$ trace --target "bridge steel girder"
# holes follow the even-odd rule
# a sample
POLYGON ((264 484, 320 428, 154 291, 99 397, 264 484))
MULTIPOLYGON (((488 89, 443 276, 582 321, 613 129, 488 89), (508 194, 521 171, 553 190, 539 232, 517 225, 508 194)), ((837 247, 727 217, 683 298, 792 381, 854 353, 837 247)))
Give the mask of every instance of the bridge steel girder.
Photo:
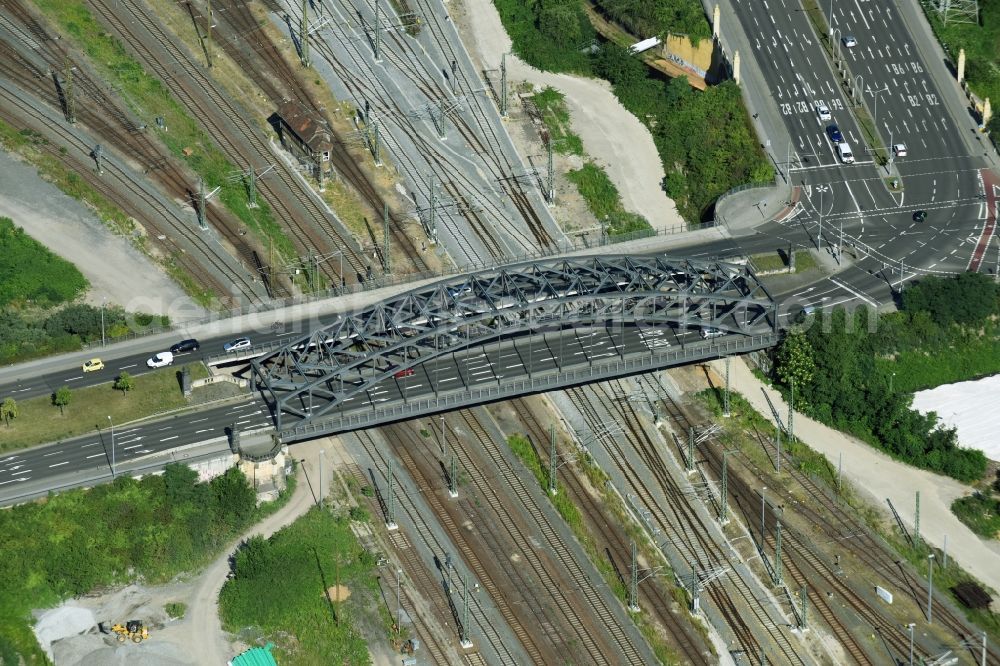
POLYGON ((323 419, 346 400, 425 362, 494 340, 567 327, 604 326, 608 323, 689 328, 716 328, 724 332, 758 336, 777 333, 776 304, 747 266, 665 256, 602 255, 524 262, 448 279, 407 292, 347 315, 252 361, 252 383, 270 396, 278 430, 282 430, 285 413, 296 418, 296 428, 323 419))

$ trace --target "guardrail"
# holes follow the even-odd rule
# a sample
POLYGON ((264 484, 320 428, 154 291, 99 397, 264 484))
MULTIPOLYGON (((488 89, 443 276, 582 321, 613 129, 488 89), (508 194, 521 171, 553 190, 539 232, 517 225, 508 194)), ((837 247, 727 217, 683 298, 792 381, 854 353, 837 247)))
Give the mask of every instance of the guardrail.
POLYGON ((636 355, 636 358, 599 363, 575 370, 551 372, 538 376, 507 382, 481 389, 464 390, 380 408, 334 417, 321 422, 285 428, 276 434, 282 443, 290 443, 336 433, 350 431, 446 410, 459 408, 534 393, 659 369, 696 361, 742 354, 773 346, 781 339, 777 332, 687 345, 680 350, 636 355))

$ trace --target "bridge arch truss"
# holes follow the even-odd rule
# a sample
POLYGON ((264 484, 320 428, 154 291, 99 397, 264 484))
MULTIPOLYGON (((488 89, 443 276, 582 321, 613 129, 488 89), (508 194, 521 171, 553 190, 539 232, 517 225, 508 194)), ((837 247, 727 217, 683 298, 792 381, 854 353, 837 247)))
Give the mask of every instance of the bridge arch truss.
POLYGON ((339 319, 252 361, 252 384, 270 402, 278 430, 319 422, 338 412, 356 396, 371 394, 380 384, 413 374, 418 366, 438 358, 500 341, 571 328, 613 328, 624 329, 669 327, 677 330, 710 329, 713 335, 777 336, 777 307, 763 285, 747 267, 736 264, 671 257, 622 255, 574 257, 521 263, 448 279, 398 295, 339 319))

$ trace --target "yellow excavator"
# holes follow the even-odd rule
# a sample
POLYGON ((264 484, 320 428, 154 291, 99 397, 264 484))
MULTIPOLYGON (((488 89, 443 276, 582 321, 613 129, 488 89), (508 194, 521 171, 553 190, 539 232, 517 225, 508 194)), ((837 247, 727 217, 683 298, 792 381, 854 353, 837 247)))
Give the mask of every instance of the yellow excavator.
POLYGON ((148 638, 148 630, 141 621, 135 620, 129 620, 124 625, 116 624, 111 627, 111 632, 116 634, 118 642, 124 642, 128 640, 139 643, 148 638))

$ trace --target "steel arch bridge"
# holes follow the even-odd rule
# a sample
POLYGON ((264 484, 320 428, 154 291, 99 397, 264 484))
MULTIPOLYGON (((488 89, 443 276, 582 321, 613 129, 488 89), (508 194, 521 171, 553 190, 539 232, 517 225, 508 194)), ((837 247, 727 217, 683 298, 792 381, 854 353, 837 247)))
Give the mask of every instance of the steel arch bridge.
MULTIPOLYGON (((425 389, 439 408, 394 410, 395 417, 374 415, 344 421, 344 411, 379 412, 373 393, 383 385, 405 380, 426 364, 443 358, 511 341, 588 328, 620 331, 621 345, 613 340, 609 348, 617 349, 620 358, 604 362, 608 372, 591 373, 591 381, 772 346, 777 340, 777 305, 753 273, 743 265, 671 257, 622 255, 563 258, 514 264, 451 278, 406 292, 353 313, 252 361, 251 382, 270 404, 279 433, 289 441, 369 425, 490 400, 481 383, 463 390, 436 385, 425 389), (640 354, 627 352, 626 329, 639 336, 664 327, 680 334, 681 351, 658 349, 647 344, 640 354), (339 425, 320 425, 339 416, 339 425), (698 330, 710 332, 700 337, 687 335, 698 330), (358 401, 365 395, 369 398, 361 408, 358 401)), ((547 372, 522 368, 520 389, 506 395, 516 395, 588 381, 563 358, 547 372), (568 375, 556 383, 541 381, 561 373, 568 375)), ((497 386, 505 385, 497 372, 497 386)))

